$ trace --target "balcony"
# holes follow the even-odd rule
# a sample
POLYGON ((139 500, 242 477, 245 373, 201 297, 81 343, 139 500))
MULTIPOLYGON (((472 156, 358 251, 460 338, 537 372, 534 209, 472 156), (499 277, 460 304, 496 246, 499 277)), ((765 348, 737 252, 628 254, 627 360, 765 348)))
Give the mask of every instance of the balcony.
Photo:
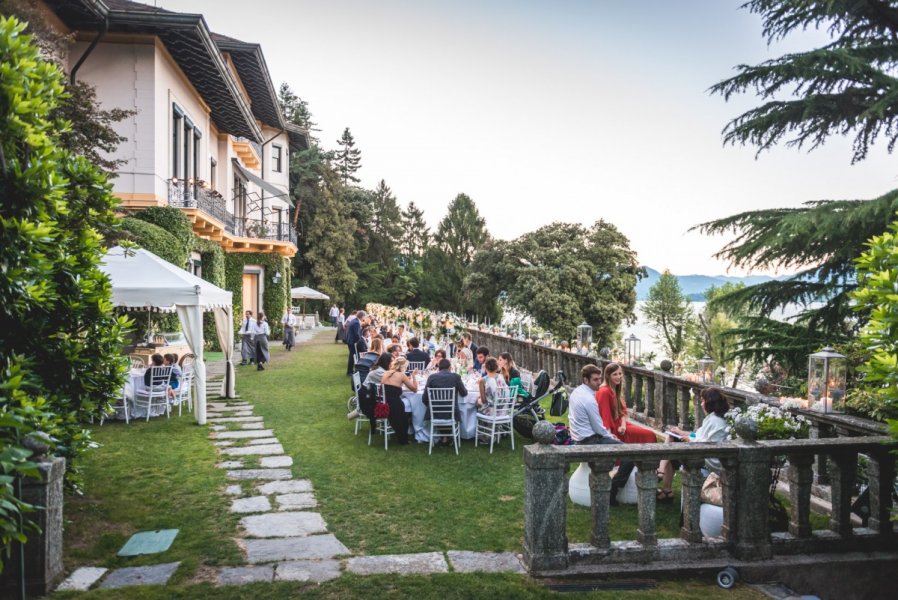
POLYGON ((297 232, 289 223, 270 223, 266 220, 238 218, 227 210, 225 200, 219 193, 188 181, 173 180, 168 182, 168 205, 182 210, 192 220, 194 233, 200 237, 219 242, 226 251, 237 252, 275 252, 286 257, 291 257, 295 254, 297 245, 297 232))

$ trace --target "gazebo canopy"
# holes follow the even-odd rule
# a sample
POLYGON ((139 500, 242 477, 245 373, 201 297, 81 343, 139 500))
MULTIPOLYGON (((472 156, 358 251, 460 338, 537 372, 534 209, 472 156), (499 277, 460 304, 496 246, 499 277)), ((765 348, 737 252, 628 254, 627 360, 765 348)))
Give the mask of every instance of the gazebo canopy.
POLYGON ((330 300, 329 296, 306 286, 291 288, 291 299, 316 300, 330 300))
POLYGON ((202 313, 208 311, 214 312, 218 340, 225 354, 226 373, 221 392, 224 397, 235 397, 235 374, 231 357, 233 349, 232 293, 198 277, 144 249, 128 251, 118 246, 108 250, 99 268, 111 279, 114 305, 133 309, 156 309, 169 312, 177 312, 185 336, 196 359, 194 365, 197 396, 195 404, 197 422, 203 425, 206 421, 206 377, 203 356, 204 343, 202 313))

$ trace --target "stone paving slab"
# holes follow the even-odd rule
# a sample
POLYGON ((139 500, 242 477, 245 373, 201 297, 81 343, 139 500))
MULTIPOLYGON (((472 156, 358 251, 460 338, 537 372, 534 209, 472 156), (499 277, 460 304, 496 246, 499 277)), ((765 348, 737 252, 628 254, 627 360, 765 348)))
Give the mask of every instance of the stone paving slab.
POLYGON ((233 567, 226 567, 222 568, 218 575, 217 582, 218 585, 240 585, 258 582, 272 582, 274 575, 274 567, 270 565, 253 565, 255 566, 233 567))
POLYGON ((102 577, 108 570, 107 568, 89 567, 82 567, 77 569, 57 587, 55 591, 86 591, 102 577))
POLYGON ((243 491, 241 485, 228 485, 225 489, 225 495, 236 496, 242 495, 243 491))
POLYGON ((352 557, 347 562, 347 571, 361 575, 384 574, 420 574, 443 573, 448 572, 448 566, 442 553, 435 552, 427 553, 352 557))
POLYGON ((327 533, 327 525, 319 513, 305 512, 288 512, 286 513, 274 513, 245 517, 241 519, 240 524, 246 531, 247 536, 257 538, 282 538, 307 536, 319 533, 327 533))
POLYGON ((240 429, 247 430, 258 430, 265 429, 265 425, 261 422, 255 423, 248 423, 241 425, 240 429))
POLYGON ((250 445, 275 444, 280 443, 276 437, 268 437, 264 438, 248 439, 245 444, 250 445))
POLYGON ((216 468, 231 469, 238 469, 243 468, 244 464, 243 461, 223 461, 216 464, 216 468))
POLYGON ((273 436, 273 431, 270 429, 264 429, 262 430, 246 430, 224 431, 215 435, 215 439, 232 439, 255 438, 268 438, 273 436))
POLYGON ((235 442, 232 440, 224 440, 222 441, 213 442, 216 447, 228 447, 233 446, 235 442))
MULTIPOLYGON (((232 456, 265 455, 280 455, 284 454, 284 448, 279 444, 268 444, 264 445, 258 445, 239 447, 225 448, 222 453, 232 456)), ((217 442, 217 444, 221 444, 224 442, 217 442)))
POLYGON ((447 556, 455 571, 463 573, 481 572, 498 573, 504 572, 519 573, 527 573, 516 554, 508 552, 504 553, 457 551, 448 551, 447 556))
POLYGON ((320 583, 334 579, 341 575, 340 561, 329 559, 323 560, 302 560, 277 563, 274 581, 291 581, 320 583))
POLYGON ((309 508, 314 508, 319 505, 313 493, 292 493, 290 494, 279 495, 275 497, 276 502, 280 511, 299 510, 309 508))
POLYGON ((100 587, 104 589, 118 588, 135 585, 161 585, 165 584, 178 568, 181 562, 175 562, 148 566, 136 567, 127 567, 113 571, 103 582, 100 587))
POLYGON ((227 471, 227 477, 231 479, 244 480, 258 479, 263 480, 288 480, 292 478, 292 473, 290 469, 247 469, 243 470, 227 471))
POLYGON ((274 539, 247 539, 243 541, 249 563, 259 563, 288 561, 292 560, 333 558, 342 555, 349 555, 350 551, 332 534, 314 535, 306 537, 297 537, 274 539))
POLYGON ((260 466, 264 468, 281 468, 293 466, 293 461, 292 457, 286 456, 265 456, 260 459, 260 466))
POLYGON ((209 427, 212 431, 216 432, 223 431, 227 429, 226 426, 220 425, 213 425, 209 427))
POLYGON ((214 424, 223 423, 242 423, 259 422, 263 421, 263 417, 259 416, 241 416, 239 417, 230 417, 208 418, 207 421, 214 424))
POLYGON ((284 494, 291 493, 312 492, 313 488, 310 480, 291 480, 287 481, 274 481, 267 483, 258 485, 257 488, 260 493, 268 495, 278 493, 284 494))
POLYGON ((271 506, 270 502, 266 496, 254 496, 252 497, 235 499, 230 508, 230 512, 235 513, 252 513, 267 512, 271 510, 271 506))

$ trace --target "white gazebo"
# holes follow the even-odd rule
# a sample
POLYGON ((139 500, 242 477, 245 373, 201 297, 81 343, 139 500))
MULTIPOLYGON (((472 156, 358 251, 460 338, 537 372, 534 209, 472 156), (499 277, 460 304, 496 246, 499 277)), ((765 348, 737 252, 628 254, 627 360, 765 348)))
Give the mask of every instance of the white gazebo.
POLYGON ((131 309, 146 309, 177 313, 185 336, 195 357, 196 419, 198 424, 206 424, 206 373, 203 358, 204 341, 202 316, 204 312, 213 311, 218 339, 224 352, 226 367, 225 377, 221 388, 221 396, 235 398, 235 372, 232 359, 234 345, 233 338, 232 293, 222 289, 166 261, 145 249, 127 250, 118 246, 108 250, 99 268, 111 279, 114 305, 131 309))

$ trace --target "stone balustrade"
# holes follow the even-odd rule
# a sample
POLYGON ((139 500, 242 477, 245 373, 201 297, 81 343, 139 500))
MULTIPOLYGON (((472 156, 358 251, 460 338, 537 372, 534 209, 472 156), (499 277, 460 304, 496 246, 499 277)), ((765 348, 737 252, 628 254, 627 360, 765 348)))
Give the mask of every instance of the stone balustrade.
POLYGON ((895 465, 894 450, 898 444, 887 435, 782 441, 732 442, 713 444, 650 444, 575 446, 530 445, 525 447, 524 562, 532 574, 541 576, 646 571, 668 564, 680 568, 717 568, 726 564, 758 563, 784 556, 898 550, 898 541, 890 518, 895 465), (618 459, 632 460, 637 464, 638 514, 636 541, 611 541, 608 522, 614 517, 609 506, 611 483, 608 473, 618 459), (660 459, 679 459, 683 464, 683 523, 678 539, 658 539, 655 528, 657 468, 660 459), (589 463, 592 519, 591 544, 568 544, 566 532, 567 471, 572 463, 589 463), (722 462, 723 512, 722 537, 705 539, 699 527, 700 493, 704 478, 700 471, 706 458, 717 458, 722 462), (768 518, 772 460, 786 457, 790 509, 788 531, 769 531, 768 518), (828 461, 832 496, 832 513, 829 530, 812 530, 810 519, 814 463, 820 459, 828 461), (867 455, 871 515, 866 528, 853 528, 849 517, 859 454, 867 455))

